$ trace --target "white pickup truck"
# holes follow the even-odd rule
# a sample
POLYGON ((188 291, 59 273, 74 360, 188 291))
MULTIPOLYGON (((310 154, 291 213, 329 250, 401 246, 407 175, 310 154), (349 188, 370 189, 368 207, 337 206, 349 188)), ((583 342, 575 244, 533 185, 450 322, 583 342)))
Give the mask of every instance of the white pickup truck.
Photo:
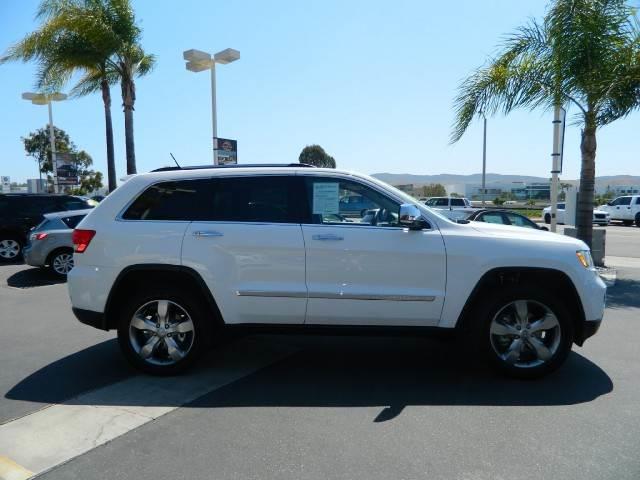
POLYGON ((620 221, 625 225, 631 225, 635 222, 636 225, 640 227, 640 195, 632 195, 628 196, 621 196, 606 204, 598 207, 598 209, 609 213, 611 221, 620 221))
POLYGON ((453 221, 456 221, 460 219, 465 219, 472 213, 476 211, 471 204, 468 199, 455 197, 430 197, 424 204, 437 211, 453 221))

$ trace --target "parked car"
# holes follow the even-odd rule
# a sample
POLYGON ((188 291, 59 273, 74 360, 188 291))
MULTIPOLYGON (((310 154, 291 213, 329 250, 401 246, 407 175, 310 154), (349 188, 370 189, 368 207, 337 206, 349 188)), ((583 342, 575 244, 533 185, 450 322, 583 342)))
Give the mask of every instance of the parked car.
POLYGON ((73 247, 72 236, 73 230, 82 219, 88 214, 90 210, 79 210, 71 212, 70 211, 45 214, 42 222, 32 230, 23 251, 25 262, 30 265, 41 267, 48 266, 52 273, 61 277, 65 277, 73 267, 73 247))
POLYGON ((575 343, 580 345, 597 331, 603 317, 606 288, 593 265, 589 249, 583 241, 536 230, 481 222, 455 223, 388 184, 365 175, 313 167, 239 165, 231 167, 171 168, 134 176, 101 202, 74 230, 75 265, 67 277, 73 311, 80 322, 105 330, 116 329, 121 350, 132 364, 151 374, 173 374, 191 365, 220 330, 233 328, 304 332, 355 330, 361 334, 384 327, 393 332, 455 331, 467 339, 454 356, 465 354, 475 362, 485 358, 505 374, 529 378, 544 375, 561 366, 575 343), (363 196, 376 207, 379 223, 347 222, 335 214, 341 201, 338 192, 363 196))
POLYGON ((509 210, 487 209, 482 209, 471 214, 467 219, 470 221, 479 221, 488 223, 517 226, 522 227, 548 231, 548 228, 538 225, 527 217, 521 214, 509 210))
POLYGON ((31 228, 41 223, 46 213, 93 208, 88 202, 80 198, 67 195, 39 194, 0 194, 0 262, 4 262, 16 260, 21 256, 23 248, 27 241, 28 234, 31 228))
POLYGON ((361 195, 357 194, 355 195, 347 195, 341 198, 339 202, 339 214, 345 216, 349 215, 352 216, 356 215, 361 217, 364 216, 367 210, 374 208, 375 204, 361 195))
MULTIPOLYGON (((604 211, 599 208, 593 210, 593 223, 597 225, 604 226, 609 225, 610 221, 610 216, 608 212, 604 211)), ((565 224, 565 203, 558 203, 557 206, 556 220, 558 224, 565 224)), ((546 224, 551 224, 551 206, 547 206, 542 211, 544 220, 546 224)))
POLYGON ((631 196, 621 196, 606 204, 598 207, 599 210, 606 212, 610 215, 611 220, 619 221, 626 225, 631 225, 635 222, 636 226, 640 227, 640 195, 633 195, 631 196))
POLYGON ((445 216, 454 221, 467 218, 472 213, 476 210, 474 208, 471 204, 468 199, 455 197, 432 197, 425 202, 425 205, 438 211, 445 216))

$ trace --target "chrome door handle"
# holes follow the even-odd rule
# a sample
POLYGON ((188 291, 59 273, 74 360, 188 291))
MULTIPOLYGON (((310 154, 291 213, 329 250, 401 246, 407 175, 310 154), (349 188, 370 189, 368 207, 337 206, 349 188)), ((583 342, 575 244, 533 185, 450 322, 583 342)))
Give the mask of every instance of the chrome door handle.
POLYGON ((215 231, 195 231, 194 233, 193 231, 193 236, 200 238, 201 237, 222 237, 223 233, 215 231))
POLYGON ((344 237, 338 235, 332 234, 320 234, 316 235, 313 235, 312 238, 313 240, 330 241, 337 241, 344 240, 344 237))

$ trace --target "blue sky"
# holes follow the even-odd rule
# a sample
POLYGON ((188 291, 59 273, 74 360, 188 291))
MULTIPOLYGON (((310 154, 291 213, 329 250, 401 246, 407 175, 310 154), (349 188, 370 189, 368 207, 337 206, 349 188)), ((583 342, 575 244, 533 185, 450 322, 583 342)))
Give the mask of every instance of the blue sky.
MULTIPOLYGON (((453 119, 452 102, 459 82, 496 50, 502 37, 530 17, 541 17, 547 0, 459 0, 454 2, 397 0, 392 3, 375 0, 253 1, 183 0, 179 2, 132 0, 144 32, 143 46, 157 57, 157 67, 151 75, 138 81, 135 123, 138 171, 144 171, 170 164, 170 151, 184 164, 203 164, 211 162, 211 122, 208 72, 195 74, 185 70, 181 52, 191 48, 214 52, 229 47, 242 51, 240 61, 218 68, 218 132, 221 137, 238 139, 240 163, 295 162, 302 147, 317 142, 336 158, 339 167, 368 173, 383 172, 427 174, 450 173, 467 174, 481 171, 482 125, 477 121, 457 145, 447 144, 453 119)), ((490 119, 488 134, 488 172, 547 176, 550 169, 551 112, 522 112, 490 119)), ((18 181, 38 176, 35 162, 25 156, 20 137, 47 123, 46 109, 21 100, 20 93, 33 89, 35 65, 17 63, 0 66, 0 173, 18 181)), ((92 154, 97 169, 106 173, 103 106, 99 94, 54 105, 54 123, 67 131, 78 146, 92 154)), ((640 174, 640 114, 636 113, 600 131, 598 141, 597 175, 640 174)), ((37 26, 33 19, 38 0, 0 0, 0 51, 37 26)), ((117 170, 119 176, 125 174, 124 127, 117 86, 112 90, 117 170)), ((579 128, 570 125, 567 130, 564 179, 579 177, 579 128)))

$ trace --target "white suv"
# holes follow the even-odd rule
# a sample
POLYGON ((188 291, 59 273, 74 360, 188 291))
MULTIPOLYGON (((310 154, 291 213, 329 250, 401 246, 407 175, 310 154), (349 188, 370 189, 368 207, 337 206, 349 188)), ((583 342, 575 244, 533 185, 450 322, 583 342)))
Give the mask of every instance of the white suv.
POLYGON ((624 196, 618 197, 605 205, 599 207, 597 208, 610 214, 611 220, 621 221, 625 225, 631 225, 635 222, 636 226, 640 227, 640 195, 636 195, 632 196, 624 196))
POLYGON ((111 194, 82 221, 74 232, 75 266, 67 279, 74 313, 81 322, 106 330, 116 329, 122 351, 133 364, 152 374, 172 374, 190 365, 223 327, 271 326, 280 331, 356 327, 363 334, 382 327, 394 333, 439 330, 464 333, 464 346, 484 356, 505 373, 521 377, 541 376, 562 365, 574 343, 581 344, 598 330, 603 314, 606 288, 594 269, 588 247, 579 240, 530 229, 481 223, 456 224, 391 186, 367 176, 337 170, 275 165, 262 166, 167 168, 133 177, 111 194), (363 219, 345 218, 340 212, 340 199, 352 195, 364 196, 374 206, 363 219))

